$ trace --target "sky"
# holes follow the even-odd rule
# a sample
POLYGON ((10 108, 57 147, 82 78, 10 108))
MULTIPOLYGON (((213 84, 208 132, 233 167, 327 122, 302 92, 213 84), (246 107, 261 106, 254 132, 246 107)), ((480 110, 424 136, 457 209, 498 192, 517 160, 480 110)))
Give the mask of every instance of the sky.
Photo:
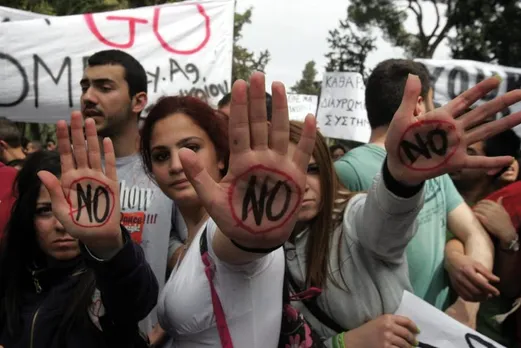
MULTIPOLYGON (((339 20, 346 18, 349 1, 343 0, 237 0, 237 11, 241 12, 249 7, 253 7, 252 23, 243 27, 243 36, 241 44, 247 48, 256 52, 268 49, 271 55, 271 59, 266 69, 266 79, 268 87, 274 81, 282 81, 288 86, 292 86, 301 76, 302 71, 306 63, 311 60, 315 61, 320 75, 326 66, 327 60, 323 55, 328 52, 327 38, 329 30, 339 27, 339 20)), ((403 50, 393 47, 382 39, 378 32, 377 49, 368 57, 367 64, 368 68, 372 68, 379 62, 386 59, 403 57, 403 50)), ((450 51, 445 43, 439 47, 434 56, 437 59, 450 59, 450 51)), ((435 16, 425 16, 425 29, 433 30, 435 16)), ((410 31, 416 32, 415 19, 409 17, 405 24, 410 31)), ((425 5, 424 10, 426 14, 435 10, 425 5)))

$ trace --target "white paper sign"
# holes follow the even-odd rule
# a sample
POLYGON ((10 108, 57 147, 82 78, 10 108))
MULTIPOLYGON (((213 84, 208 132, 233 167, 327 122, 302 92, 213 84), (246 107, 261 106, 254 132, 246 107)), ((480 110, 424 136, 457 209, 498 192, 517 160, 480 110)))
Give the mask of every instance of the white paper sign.
POLYGON ((457 321, 421 299, 410 293, 405 291, 400 305, 395 314, 407 317, 412 320, 421 331, 417 338, 420 343, 419 347, 430 348, 506 348, 457 321))
POLYGON ((134 56, 146 69, 148 80, 149 103, 153 103, 158 97, 166 95, 191 95, 215 103, 231 90, 231 69, 233 42, 234 0, 202 0, 195 2, 187 2, 101 13, 8 22, 0 23, 0 82, 0 116, 5 116, 15 121, 51 123, 61 119, 68 119, 71 110, 78 110, 81 92, 79 83, 88 57, 97 51, 109 49, 121 49, 134 56))
MULTIPOLYGON (((506 67, 498 65, 466 60, 440 60, 416 59, 429 69, 434 89, 434 100, 443 105, 474 85, 491 76, 498 75, 503 79, 499 88, 477 102, 476 105, 479 105, 509 91, 521 88, 521 68, 506 67)), ((521 111, 521 103, 516 103, 497 116, 500 117, 516 112, 521 111)), ((521 135, 521 125, 513 128, 520 137, 521 135)))
POLYGON ((371 132, 367 117, 365 105, 365 86, 361 74, 352 72, 327 72, 323 76, 322 88, 317 115, 317 124, 322 134, 328 137, 363 142, 368 142, 371 132))
POLYGON ((313 95, 295 94, 288 94, 287 97, 288 101, 289 115, 290 120, 300 121, 304 121, 305 117, 310 113, 314 115, 317 113, 318 96, 313 95))

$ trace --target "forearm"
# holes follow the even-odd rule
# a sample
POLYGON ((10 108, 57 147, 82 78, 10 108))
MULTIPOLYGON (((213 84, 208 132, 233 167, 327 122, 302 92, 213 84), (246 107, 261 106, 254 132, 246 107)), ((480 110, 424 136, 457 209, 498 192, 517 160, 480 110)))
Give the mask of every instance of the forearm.
POLYGON ((390 262, 397 262, 402 259, 407 245, 412 238, 416 230, 416 218, 423 205, 423 185, 408 187, 398 182, 392 176, 384 163, 381 175, 376 177, 374 185, 369 191, 362 207, 353 204, 355 228, 358 232, 357 237, 363 246, 385 261, 390 262))
POLYGON ((86 264, 94 270, 96 278, 96 286, 100 290, 103 303, 109 314, 113 318, 122 321, 138 321, 144 318, 152 309, 157 304, 158 290, 158 283, 148 263, 146 261, 142 249, 131 241, 127 231, 123 231, 124 239, 124 244, 121 250, 109 260, 105 261, 95 259, 86 248, 86 264))
POLYGON ((476 228, 475 233, 469 234, 467 239, 463 241, 465 250, 465 254, 469 256, 476 261, 480 262, 484 266, 491 271, 493 269, 494 257, 494 246, 487 232, 480 226, 480 229, 476 228))
POLYGON ((452 240, 448 241, 445 247, 445 268, 448 272, 449 271, 451 264, 455 264, 454 259, 459 256, 461 255, 465 255, 465 247, 463 243, 459 240, 457 239, 450 239, 452 240))

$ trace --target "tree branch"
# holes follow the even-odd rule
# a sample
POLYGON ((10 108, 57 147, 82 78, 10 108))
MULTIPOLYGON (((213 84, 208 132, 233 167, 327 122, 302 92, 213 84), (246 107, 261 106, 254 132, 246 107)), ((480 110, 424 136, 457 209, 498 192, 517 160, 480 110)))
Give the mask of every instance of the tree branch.
POLYGON ((432 41, 431 40, 434 36, 439 28, 440 20, 440 15, 439 10, 437 5, 436 0, 430 0, 434 7, 436 12, 436 24, 434 29, 427 39, 428 42, 432 41))
POLYGON ((413 11, 416 16, 420 39, 420 41, 423 41, 426 36, 423 27, 423 15, 421 6, 418 2, 418 0, 409 0, 409 4, 408 8, 413 11), (413 3, 417 5, 418 9, 413 8, 413 3))
POLYGON ((429 51, 431 58, 434 53, 436 49, 444 38, 445 38, 449 30, 451 29, 453 25, 452 23, 452 19, 448 16, 447 21, 447 22, 434 42, 430 47, 429 51))

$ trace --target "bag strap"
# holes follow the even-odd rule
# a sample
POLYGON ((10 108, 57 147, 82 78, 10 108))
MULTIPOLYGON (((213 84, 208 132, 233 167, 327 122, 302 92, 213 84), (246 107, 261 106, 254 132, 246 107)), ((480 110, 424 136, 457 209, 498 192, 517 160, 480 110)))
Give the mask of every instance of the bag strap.
POLYGON ((226 320, 225 314, 220 300, 214 285, 213 280, 215 265, 211 261, 208 251, 207 238, 207 228, 205 228, 200 239, 200 251, 202 260, 205 267, 205 273, 209 282, 214 314, 216 318, 216 322, 222 348, 233 348, 233 344, 226 320))
MULTIPOLYGON (((314 317, 330 329, 338 334, 347 331, 338 324, 332 319, 318 306, 317 302, 316 297, 309 299, 305 299, 301 300, 301 301, 314 317)), ((295 293, 301 293, 303 292, 297 284, 293 278, 290 271, 286 260, 286 264, 285 277, 289 282, 295 293)))

